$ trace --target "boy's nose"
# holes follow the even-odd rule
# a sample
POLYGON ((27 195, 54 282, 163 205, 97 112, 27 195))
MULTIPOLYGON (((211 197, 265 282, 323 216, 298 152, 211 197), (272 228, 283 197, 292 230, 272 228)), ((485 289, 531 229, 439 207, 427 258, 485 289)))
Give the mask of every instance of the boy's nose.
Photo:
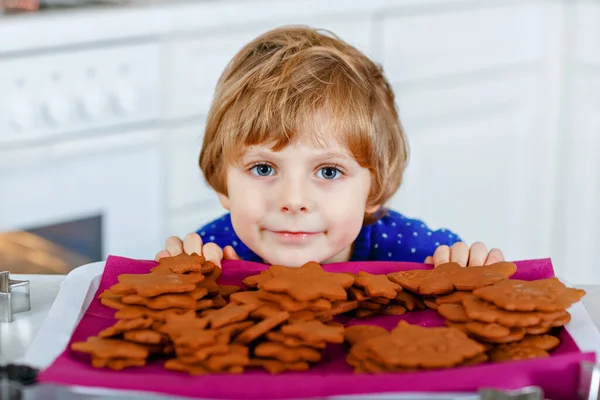
POLYGON ((281 210, 284 212, 288 212, 295 213, 293 212, 303 213, 307 212, 307 208, 304 206, 300 204, 286 204, 282 205, 281 210))
POLYGON ((280 187, 280 208, 283 213, 305 213, 309 211, 310 207, 307 190, 300 182, 291 180, 280 187))

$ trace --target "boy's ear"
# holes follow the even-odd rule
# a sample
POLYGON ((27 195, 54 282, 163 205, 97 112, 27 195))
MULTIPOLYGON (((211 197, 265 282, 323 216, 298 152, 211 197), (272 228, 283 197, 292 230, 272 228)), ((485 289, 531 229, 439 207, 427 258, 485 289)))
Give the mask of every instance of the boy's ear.
POLYGON ((375 205, 371 206, 367 206, 365 211, 369 214, 373 214, 377 212, 381 207, 381 205, 375 205))
POLYGON ((225 195, 221 193, 217 193, 219 200, 221 204, 226 210, 230 210, 230 202, 228 196, 225 195))

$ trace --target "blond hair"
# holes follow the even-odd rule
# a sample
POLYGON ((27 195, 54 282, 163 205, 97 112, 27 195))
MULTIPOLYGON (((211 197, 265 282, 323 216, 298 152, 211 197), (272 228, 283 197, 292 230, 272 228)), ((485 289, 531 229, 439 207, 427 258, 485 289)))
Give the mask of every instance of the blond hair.
MULTIPOLYGON (((318 132, 315 115, 321 111, 325 112, 339 141, 346 146, 359 165, 370 170, 372 182, 367 205, 383 205, 399 189, 408 157, 408 147, 394 102, 394 94, 380 67, 359 51, 329 32, 301 26, 278 28, 263 34, 244 46, 230 62, 219 79, 208 117, 199 163, 208 184, 219 193, 227 195, 226 170, 229 163, 238 161, 248 146, 260 144, 271 144, 274 151, 280 150, 299 136, 301 131, 318 132), (306 130, 308 124, 316 130, 306 130)), ((375 221, 381 215, 365 215, 365 224, 375 221)))

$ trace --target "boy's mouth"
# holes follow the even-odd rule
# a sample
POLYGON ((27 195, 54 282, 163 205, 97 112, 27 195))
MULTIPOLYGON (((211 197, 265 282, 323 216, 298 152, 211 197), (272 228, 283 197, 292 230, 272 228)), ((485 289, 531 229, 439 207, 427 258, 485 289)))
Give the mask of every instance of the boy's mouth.
POLYGON ((267 231, 274 235, 276 240, 282 242, 282 243, 297 244, 305 243, 315 238, 323 232, 317 232, 295 231, 267 231))

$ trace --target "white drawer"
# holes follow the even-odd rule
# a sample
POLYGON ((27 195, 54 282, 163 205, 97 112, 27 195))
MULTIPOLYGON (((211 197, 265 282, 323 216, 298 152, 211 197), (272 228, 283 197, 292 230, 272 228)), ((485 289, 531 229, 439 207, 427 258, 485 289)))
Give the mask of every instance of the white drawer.
POLYGON ((577 2, 579 3, 569 5, 575 8, 575 19, 571 26, 574 30, 574 38, 571 40, 575 47, 575 59, 580 62, 584 63, 600 65, 600 4, 593 2, 577 2))
POLYGON ((542 59, 544 39, 544 12, 539 3, 519 5, 512 3, 504 7, 472 9, 459 9, 436 13, 389 17, 383 21, 383 52, 384 66, 391 82, 405 82, 454 74, 462 74, 542 59))
MULTIPOLYGON (((392 206, 410 215, 422 218, 434 228, 445 227, 453 229, 468 242, 483 240, 488 245, 501 248, 510 259, 545 257, 551 248, 550 235, 554 221, 553 208, 548 201, 554 194, 554 140, 540 126, 540 115, 543 109, 539 109, 535 89, 540 84, 536 77, 524 78, 504 81, 504 90, 481 84, 478 91, 482 93, 489 89, 496 98, 495 103, 489 102, 480 108, 469 106, 462 109, 456 108, 450 112, 412 120, 405 124, 410 145, 410 160, 402 188, 391 202, 392 206)), ((477 91, 472 91, 469 95, 477 98, 477 91)))
POLYGON ((226 65, 239 49, 264 30, 258 29, 240 33, 228 34, 207 34, 202 37, 184 38, 173 41, 167 45, 165 60, 167 60, 166 81, 167 92, 166 97, 166 118, 175 118, 193 115, 206 115, 211 103, 215 86, 226 65))
POLYGON ((449 78, 434 85, 393 85, 395 92, 401 120, 405 128, 431 123, 442 118, 451 119, 461 118, 462 116, 475 115, 480 112, 513 106, 520 97, 531 95, 523 88, 528 87, 531 91, 537 90, 530 85, 531 76, 538 75, 531 70, 523 69, 522 73, 513 72, 513 77, 509 76, 498 77, 490 80, 473 80, 457 81, 449 78))
POLYGON ((349 17, 345 19, 333 20, 315 19, 308 19, 270 22, 238 32, 232 33, 230 31, 205 34, 187 38, 178 38, 166 44, 165 50, 166 70, 166 118, 173 119, 195 115, 206 115, 211 104, 215 87, 219 78, 227 64, 242 47, 259 35, 278 26, 290 24, 301 24, 330 30, 338 36, 368 53, 372 53, 372 32, 370 19, 366 18, 349 17))
POLYGON ((128 123, 156 120, 159 116, 160 83, 159 78, 159 50, 157 42, 63 51, 0 59, 0 143, 20 143, 42 138, 47 139, 58 135, 93 129, 114 127, 128 123))
POLYGON ((167 128, 164 134, 165 152, 167 203, 168 210, 174 210, 196 204, 214 196, 214 192, 205 181, 198 163, 204 131, 204 125, 198 122, 197 125, 188 125, 176 128, 167 128))

